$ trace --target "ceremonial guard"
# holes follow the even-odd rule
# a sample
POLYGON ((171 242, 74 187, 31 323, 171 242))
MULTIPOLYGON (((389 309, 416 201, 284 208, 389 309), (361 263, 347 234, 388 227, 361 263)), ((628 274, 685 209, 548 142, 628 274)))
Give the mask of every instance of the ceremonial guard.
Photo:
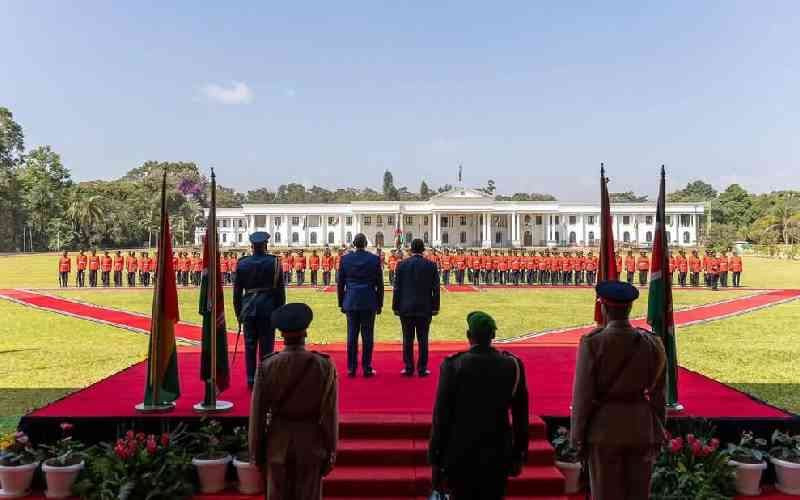
POLYGON ((119 249, 114 257, 113 268, 113 279, 115 287, 122 287, 123 282, 122 279, 122 275, 125 268, 125 258, 119 249))
POLYGON ((317 254, 317 250, 312 250, 311 256, 309 258, 310 280, 312 286, 316 287, 318 284, 318 272, 320 265, 320 258, 317 254))
POLYGON ((698 287, 700 282, 699 275, 702 267, 702 263, 697 250, 693 250, 691 255, 688 260, 688 266, 691 273, 690 279, 692 287, 698 287))
POLYGON ((465 272, 467 263, 466 262, 466 257, 463 249, 458 249, 456 255, 453 260, 454 263, 453 266, 456 272, 456 280, 459 287, 464 285, 465 272))
POLYGON ((396 249, 390 250, 390 255, 388 259, 388 278, 390 286, 394 286, 395 276, 396 270, 399 260, 396 249))
POLYGON ((282 259, 281 260, 281 269, 283 273, 283 280, 286 285, 290 285, 292 281, 291 277, 292 273, 292 255, 288 250, 285 251, 282 259))
POLYGON ((521 262, 520 257, 517 251, 511 251, 510 264, 511 280, 514 285, 517 286, 520 284, 520 280, 521 262))
POLYGON ((538 263, 539 281, 539 285, 545 285, 549 280, 549 267, 550 263, 549 252, 546 250, 541 252, 538 263))
POLYGON ((681 287, 685 287, 687 282, 686 281, 688 269, 688 262, 685 253, 683 249, 679 250, 679 254, 676 258, 676 264, 678 272, 678 281, 681 287))
POLYGON ((733 287, 740 287, 741 274, 743 266, 742 265, 742 259, 735 250, 730 260, 730 269, 732 273, 733 287))
POLYGON ((707 273, 712 290, 718 290, 719 276, 719 268, 720 270, 719 260, 716 255, 717 252, 711 251, 707 262, 708 268, 707 273))
POLYGON ((237 320, 243 327, 245 338, 245 354, 247 383, 249 388, 253 387, 256 369, 257 351, 263 356, 274 351, 275 329, 270 320, 271 313, 286 302, 285 289, 280 270, 280 258, 266 253, 266 247, 270 234, 263 232, 254 232, 249 237, 252 247, 252 255, 241 259, 238 265, 237 278, 233 288, 233 302, 237 320))
POLYGON ((622 257, 618 251, 615 251, 615 258, 617 273, 617 281, 620 281, 622 271, 623 267, 623 262, 622 257))
POLYGON ((58 267, 59 287, 69 287, 69 275, 71 271, 71 260, 68 256, 68 252, 64 251, 58 262, 58 267))
POLYGON ((711 273, 710 268, 711 250, 706 249, 705 254, 702 259, 702 267, 704 278, 704 282, 706 287, 711 287, 712 285, 711 273))
POLYGON ((637 265, 639 273, 639 283, 642 287, 647 284, 648 277, 650 266, 650 260, 647 255, 646 251, 641 251, 639 257, 637 261, 637 265))
POLYGON ((110 255, 108 251, 104 251, 104 255, 101 259, 100 263, 102 275, 101 276, 103 287, 110 287, 110 275, 113 263, 112 257, 110 255))
POLYGON ((604 281, 596 286, 606 324, 605 328, 598 328, 581 338, 576 366, 573 392, 571 422, 571 440, 588 462, 592 497, 596 500, 648 499, 650 490, 650 480, 654 461, 664 440, 666 364, 665 352, 661 340, 650 332, 633 327, 629 320, 632 304, 639 294, 638 290, 630 284, 616 281, 604 281))
MULTIPOLYGON (((312 311, 306 304, 292 303, 276 309, 267 320, 280 330, 285 346, 282 351, 268 355, 260 362, 253 390, 249 423, 248 444, 251 460, 266 477, 266 498, 278 500, 322 500, 322 478, 330 473, 335 463, 338 438, 338 380, 335 366, 328 356, 305 348, 307 329, 312 320, 312 311)), ((277 268, 275 276, 281 276, 277 268)), ((251 258, 242 258, 242 263, 251 258)))
POLYGON ((127 281, 127 287, 136 287, 136 275, 138 268, 138 261, 136 257, 135 252, 131 251, 126 259, 127 281))
POLYGON ((142 252, 143 259, 142 268, 142 285, 146 287, 150 287, 151 277, 151 273, 154 272, 154 259, 149 256, 148 252, 142 252))
POLYGON ((497 263, 497 268, 499 273, 499 277, 498 284, 502 285, 506 285, 508 282, 508 278, 509 262, 504 252, 498 252, 497 263))
POLYGON ((295 256, 293 262, 296 278, 296 286, 304 285, 305 272, 307 265, 307 260, 304 254, 302 249, 300 249, 295 256))
POLYGON ((84 250, 81 250, 78 257, 76 258, 77 276, 77 283, 80 288, 85 287, 85 272, 87 268, 88 263, 88 259, 85 254, 84 250))
POLYGON ((597 272, 598 264, 598 259, 594 256, 592 251, 589 251, 586 261, 586 283, 591 286, 593 286, 595 282, 597 272))
MULTIPOLYGON (((202 281, 203 261, 198 252, 194 252, 190 265, 191 265, 191 283, 196 286, 200 286, 202 281)), ((222 256, 221 260, 225 258, 222 256)))
MULTIPOLYGON (((323 281, 323 285, 327 287, 331 284, 331 272, 334 267, 334 258, 331 254, 331 251, 329 247, 326 247, 322 259, 323 281)), ((391 263, 390 266, 391 269, 391 263)))
POLYGON ((452 260, 450 254, 449 249, 445 249, 443 254, 440 260, 441 280, 443 285, 448 286, 450 285, 450 273, 452 260))
POLYGON ((553 250, 551 258, 551 285, 558 285, 561 280, 562 265, 562 261, 560 256, 557 250, 553 250))
POLYGON ((719 280, 720 287, 727 288, 728 284, 729 260, 726 251, 723 250, 720 257, 718 258, 719 280))
POLYGON ((562 285, 566 286, 567 285, 571 284, 572 279, 573 267, 572 259, 571 255, 569 251, 564 251, 561 258, 562 278, 562 285))
POLYGON ((489 250, 484 250, 483 254, 480 260, 482 280, 487 285, 491 284, 492 262, 491 256, 489 250))
POLYGON ((238 268, 238 258, 235 252, 230 252, 229 262, 230 280, 229 284, 232 284, 235 280, 236 275, 238 268))
POLYGON ((220 258, 220 270, 222 277, 222 285, 230 283, 230 275, 229 262, 227 253, 223 253, 220 258))
POLYGON ((496 332, 496 325, 492 317, 478 310, 467 315, 467 335, 471 349, 447 357, 441 364, 428 456, 432 469, 433 487, 438 489, 445 483, 451 488, 455 499, 500 499, 504 497, 508 476, 519 476, 526 461, 529 441, 529 418, 528 393, 523 362, 511 354, 494 349, 491 344, 496 332))
POLYGON ((627 276, 627 282, 632 285, 634 281, 634 276, 636 269, 636 259, 633 254, 633 250, 629 250, 625 260, 625 268, 627 276))
POLYGON ((93 249, 89 258, 89 281, 90 287, 97 287, 97 273, 100 266, 100 258, 96 254, 96 250, 93 249))

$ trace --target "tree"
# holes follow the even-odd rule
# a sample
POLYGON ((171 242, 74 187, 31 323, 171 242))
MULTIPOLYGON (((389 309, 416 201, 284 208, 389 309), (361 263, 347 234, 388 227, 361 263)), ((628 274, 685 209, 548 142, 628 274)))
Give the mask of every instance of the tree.
POLYGON ((712 221, 708 225, 704 244, 718 251, 727 250, 731 248, 738 237, 737 233, 737 229, 734 225, 717 223, 712 221))
POLYGON ((700 180, 696 180, 687 184, 686 188, 667 194, 667 202, 699 202, 710 201, 717 197, 717 191, 709 184, 700 180))
POLYGON ((33 150, 26 155, 22 166, 18 169, 17 176, 21 190, 22 208, 27 217, 27 223, 31 230, 31 238, 35 249, 44 249, 49 247, 48 227, 54 224, 58 227, 56 220, 62 218, 68 193, 72 186, 72 182, 69 170, 63 166, 59 155, 48 146, 42 146, 33 150))
POLYGON ((20 162, 24 149, 24 137, 22 127, 14 121, 12 113, 6 108, 0 106, 0 214, 4 214, 0 218, 0 251, 10 251, 18 249, 23 234, 23 216, 21 208, 20 190, 16 176, 16 169, 20 162))
POLYGON ((453 187, 451 184, 445 184, 445 185, 438 188, 437 191, 438 193, 442 193, 450 191, 454 188, 453 187))
POLYGON ((419 194, 421 199, 423 200, 427 200, 432 194, 430 189, 425 180, 422 180, 420 185, 419 194))
POLYGON ((486 186, 482 188, 478 188, 477 190, 482 192, 490 196, 494 196, 496 190, 495 181, 491 179, 487 181, 487 185, 486 186))
POLYGON ((102 206, 102 197, 99 195, 90 195, 78 189, 73 191, 67 205, 66 215, 68 219, 72 224, 73 230, 83 248, 98 244, 99 223, 103 220, 105 211, 102 206))
POLYGON ((750 194, 738 184, 730 184, 711 204, 710 211, 710 215, 712 222, 731 225, 738 229, 744 229, 755 220, 755 215, 752 211, 752 200, 750 194))
POLYGON ((555 201, 556 199, 553 195, 533 192, 535 193, 515 193, 510 196, 505 196, 499 195, 495 197, 499 201, 555 201))
POLYGON ((245 202, 245 196, 231 188, 224 187, 220 184, 217 184, 216 188, 216 201, 217 207, 223 208, 234 207, 239 207, 245 202))
POLYGON ((398 196, 398 191, 394 184, 393 175, 389 170, 385 170, 383 177, 383 195, 385 200, 396 200, 398 196))
POLYGON ((792 244, 800 240, 800 202, 800 198, 795 192, 784 192, 769 214, 773 217, 775 222, 771 227, 780 234, 783 243, 788 244, 792 244))
POLYGON ((648 201, 648 196, 646 195, 641 196, 637 195, 632 191, 626 191, 628 192, 609 193, 609 199, 611 203, 643 203, 648 201))

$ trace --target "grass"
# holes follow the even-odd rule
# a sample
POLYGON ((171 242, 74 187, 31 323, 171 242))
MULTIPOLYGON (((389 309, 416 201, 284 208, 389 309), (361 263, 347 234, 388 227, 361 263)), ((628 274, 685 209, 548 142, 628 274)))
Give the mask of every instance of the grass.
POLYGON ((732 386, 794 413, 800 413, 800 333, 797 326, 800 321, 800 301, 795 301, 737 317, 679 329, 678 339, 679 361, 681 365, 732 386))
MULTIPOLYGON (((499 326, 498 338, 507 338, 531 332, 592 323, 594 294, 593 290, 557 289, 524 290, 503 289, 474 293, 441 293, 441 313, 434 319, 431 332, 432 340, 464 339, 466 313, 475 310, 482 310, 494 316, 499 326)), ((287 300, 293 302, 305 302, 313 308, 315 317, 310 329, 310 340, 315 343, 344 342, 347 320, 337 307, 336 294, 304 289, 289 289, 287 300)), ((152 290, 120 291, 70 290, 56 292, 59 295, 100 305, 149 314, 151 306, 152 290)), ((732 298, 748 293, 744 291, 675 291, 675 307, 679 308, 732 298)), ((391 293, 387 292, 384 311, 376 322, 376 339, 384 341, 401 340, 400 322, 391 312, 391 293)), ((182 321, 200 324, 201 319, 197 311, 198 293, 197 289, 183 289, 178 291, 182 321)), ((236 328, 230 292, 226 289, 226 313, 229 330, 236 328)), ((641 298, 635 303, 634 315, 645 315, 647 303, 647 290, 642 290, 641 298)))
POLYGON ((0 324, 0 433, 15 427, 19 415, 104 378, 144 358, 147 348, 147 337, 112 327, 35 310, 0 300, 0 316, 3 320, 0 324))

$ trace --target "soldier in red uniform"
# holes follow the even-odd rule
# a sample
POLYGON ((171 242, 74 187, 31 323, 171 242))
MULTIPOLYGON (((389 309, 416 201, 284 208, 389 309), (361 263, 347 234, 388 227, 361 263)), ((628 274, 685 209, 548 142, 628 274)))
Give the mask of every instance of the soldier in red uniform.
POLYGON ((229 265, 228 254, 229 253, 225 252, 220 259, 220 271, 222 275, 222 280, 223 284, 230 284, 230 270, 229 265))
POLYGON ((296 284, 300 286, 304 285, 305 275, 305 271, 307 267, 307 260, 304 254, 302 249, 300 249, 297 254, 294 258, 293 263, 296 276, 296 284))
POLYGON ((103 287, 110 287, 110 275, 113 264, 113 260, 108 251, 105 251, 103 256, 100 260, 101 276, 103 287))
POLYGON ((617 274, 617 278, 618 282, 620 280, 623 267, 623 262, 622 257, 618 251, 615 252, 616 266, 617 274))
POLYGON ((141 275, 141 282, 144 287, 149 287, 151 282, 151 274, 154 270, 154 260, 146 251, 142 253, 142 257, 140 265, 141 275))
POLYGON ((636 271, 636 259, 634 255, 633 256, 633 251, 629 250, 625 260, 625 268, 627 276, 627 282, 632 285, 634 281, 634 275, 636 271))
POLYGON ((509 283, 518 286, 520 282, 520 276, 521 264, 519 256, 517 250, 511 250, 508 257, 509 263, 509 283))
POLYGON ((463 249, 458 249, 455 257, 453 266, 456 271, 456 280, 458 285, 463 285, 464 281, 466 265, 466 258, 463 249))
POLYGON ((89 281, 90 287, 97 287, 97 273, 100 267, 100 257, 96 255, 96 250, 93 249, 89 258, 89 281))
POLYGON ((688 262, 683 249, 679 250, 679 254, 676 258, 676 265, 678 273, 678 281, 681 287, 686 287, 686 280, 688 269, 688 262))
POLYGON ((712 286, 712 280, 711 278, 712 274, 710 268, 711 250, 707 249, 702 259, 702 267, 704 279, 705 286, 710 287, 712 286))
POLYGON ((236 252, 230 252, 229 263, 230 280, 230 284, 235 283, 236 279, 236 274, 238 266, 238 260, 236 252))
POLYGON ((674 274, 677 268, 677 260, 672 251, 670 249, 668 258, 669 260, 669 265, 670 283, 675 283, 674 274))
POLYGON ((708 264, 708 274, 710 274, 710 281, 712 290, 718 290, 719 274, 720 265, 719 264, 719 260, 717 257, 715 252, 711 251, 709 255, 708 264))
POLYGON ((394 286, 395 273, 399 259, 396 249, 392 249, 389 256, 387 260, 388 274, 388 280, 390 285, 394 286))
POLYGON ((181 270, 182 278, 182 282, 183 286, 189 286, 189 275, 191 271, 192 265, 192 258, 190 257, 188 252, 184 252, 183 257, 180 261, 181 270))
POLYGON ((646 251, 642 251, 637 261, 637 265, 639 273, 639 283, 642 287, 647 284, 648 277, 650 266, 650 260, 647 255, 646 251))
POLYGON ((87 268, 88 263, 88 259, 85 253, 82 249, 76 259, 77 275, 77 283, 79 287, 83 288, 85 285, 85 272, 87 268))
POLYGON ((727 288, 728 284, 729 260, 726 251, 722 251, 720 256, 718 260, 719 276, 719 283, 723 288, 727 288))
POLYGON ((699 275, 702 268, 702 262, 698 254, 698 250, 693 250, 691 255, 688 260, 688 267, 691 273, 690 281, 693 287, 698 287, 700 282, 699 275))
POLYGON ((740 282, 742 269, 742 259, 735 250, 730 259, 729 266, 732 273, 733 283, 734 288, 742 286, 740 282))
POLYGON ((136 275, 138 268, 138 262, 136 257, 135 252, 131 251, 126 258, 125 263, 127 274, 127 287, 136 287, 136 275))
POLYGON ((492 281, 491 278, 492 259, 489 250, 483 250, 483 253, 480 258, 480 265, 482 282, 486 285, 490 285, 492 281))
POLYGON ((123 272, 125 268, 125 258, 119 249, 114 256, 113 267, 113 281, 115 287, 122 287, 122 278, 123 272))
POLYGON ((551 285, 557 285, 561 283, 561 276, 563 271, 562 264, 562 258, 557 250, 553 250, 551 257, 551 285))
POLYGON ((449 249, 444 249, 442 257, 440 259, 440 265, 439 265, 441 281, 443 285, 448 286, 450 285, 450 272, 452 268, 453 262, 453 258, 450 254, 449 249))
MULTIPOLYGON (((189 282, 194 286, 200 286, 202 280, 203 262, 198 252, 192 252, 192 256, 190 260, 190 275, 189 282)), ((220 257, 220 263, 225 258, 224 255, 220 257)))
POLYGON ((549 282, 549 251, 545 250, 540 252, 540 256, 538 262, 538 270, 539 284, 543 285, 549 282))
MULTIPOLYGON (((323 285, 327 287, 331 284, 331 272, 334 267, 335 258, 331 255, 331 251, 329 247, 326 247, 323 254, 321 261, 323 285)), ((390 272, 391 275, 391 269, 390 272)))
POLYGON ((285 251, 282 259, 280 260, 284 279, 284 283, 287 285, 291 284, 292 271, 293 267, 293 257, 289 250, 285 251))
POLYGON ((320 266, 320 258, 317 254, 317 250, 312 250, 311 256, 309 257, 309 261, 310 277, 311 285, 315 287, 318 285, 318 273, 320 266))
POLYGON ((69 287, 69 275, 71 271, 71 260, 68 256, 68 252, 64 251, 58 262, 58 267, 59 287, 69 287))
POLYGON ((597 273, 598 263, 598 258, 594 256, 592 251, 589 251, 587 257, 585 261, 586 273, 586 283, 592 287, 595 283, 597 273))
POLYGON ((562 279, 562 285, 566 286, 572 283, 573 271, 574 271, 573 266, 571 254, 569 251, 564 251, 561 257, 562 279))

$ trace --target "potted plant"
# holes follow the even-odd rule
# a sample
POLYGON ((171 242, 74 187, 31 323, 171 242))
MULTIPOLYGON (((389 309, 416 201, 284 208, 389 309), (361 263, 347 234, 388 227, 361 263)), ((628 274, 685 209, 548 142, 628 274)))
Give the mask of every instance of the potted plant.
POLYGON ((729 463, 729 455, 719 448, 719 441, 710 434, 699 437, 691 433, 681 437, 668 437, 656 461, 651 482, 651 498, 656 499, 717 500, 732 498, 736 494, 734 466, 729 463))
POLYGON ((572 494, 580 491, 581 487, 580 483, 581 465, 578 454, 578 450, 572 445, 569 434, 569 429, 565 427, 559 427, 551 443, 555 450, 557 467, 565 478, 565 494, 572 494))
POLYGON ((800 495, 800 435, 791 435, 775 430, 771 438, 772 446, 770 450, 771 461, 775 467, 777 479, 776 488, 783 493, 793 495, 800 495))
POLYGON ((264 487, 262 474, 258 467, 251 463, 248 448, 248 439, 247 428, 243 427, 238 427, 234 429, 233 439, 234 453, 233 464, 236 470, 238 479, 238 489, 240 493, 250 495, 260 493, 264 487))
POLYGON ((62 434, 62 438, 52 445, 42 447, 49 458, 45 460, 42 466, 47 486, 45 494, 48 498, 65 498, 71 495, 72 488, 79 473, 84 467, 83 452, 84 444, 72 438, 73 424, 63 422, 60 426, 62 434))
POLYGON ((2 452, 0 451, 0 488, 0 498, 16 498, 24 496, 28 493, 35 472, 41 461, 42 453, 33 446, 28 436, 22 432, 16 432, 3 440, 2 452))
POLYGON ((130 430, 113 443, 102 442, 86 450, 87 466, 82 477, 72 489, 82 498, 88 500, 97 500, 134 498, 147 498, 151 500, 163 500, 184 499, 190 497, 193 492, 193 468, 184 441, 188 438, 184 424, 179 424, 172 432, 159 435, 147 434, 130 430))
POLYGON ((744 431, 738 444, 730 443, 727 451, 729 458, 729 463, 736 467, 736 488, 738 493, 742 495, 754 496, 760 494, 760 484, 763 471, 766 469, 767 443, 766 439, 755 438, 752 432, 744 431))
POLYGON ((215 420, 210 420, 202 426, 194 436, 194 452, 192 463, 197 470, 201 493, 215 493, 225 489, 225 477, 231 458, 222 441, 223 431, 221 424, 215 420))

